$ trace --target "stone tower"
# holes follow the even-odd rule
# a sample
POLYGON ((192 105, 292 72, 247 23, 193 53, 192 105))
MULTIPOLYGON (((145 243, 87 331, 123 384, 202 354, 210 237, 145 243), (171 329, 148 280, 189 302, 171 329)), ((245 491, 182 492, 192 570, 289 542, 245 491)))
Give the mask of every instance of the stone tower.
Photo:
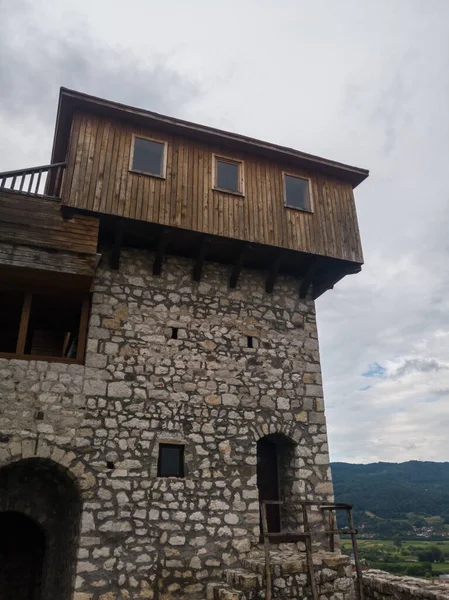
POLYGON ((318 504, 333 501, 324 410, 314 300, 348 274, 359 271, 363 261, 352 189, 369 175, 366 171, 286 148, 61 89, 51 165, 0 174, 0 600, 88 600, 208 598, 252 599, 265 597, 260 555, 260 501, 283 501, 266 507, 276 570, 272 597, 296 598, 310 594, 303 559, 304 543, 287 536, 303 527, 300 502, 310 501, 309 511, 320 598, 352 598, 351 572, 344 557, 327 553, 323 517, 318 504))

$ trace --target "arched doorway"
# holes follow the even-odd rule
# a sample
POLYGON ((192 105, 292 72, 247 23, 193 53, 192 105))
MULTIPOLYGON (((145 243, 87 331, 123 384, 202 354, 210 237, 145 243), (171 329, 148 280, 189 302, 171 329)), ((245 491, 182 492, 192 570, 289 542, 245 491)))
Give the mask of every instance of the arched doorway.
POLYGON ((292 502, 293 486, 295 475, 295 443, 285 435, 277 433, 268 435, 258 440, 257 445, 257 482, 260 502, 265 500, 278 501, 283 501, 283 505, 266 505, 268 533, 278 533, 293 526, 293 516, 296 510, 292 502))
POLYGON ((0 513, 0 599, 33 600, 40 598, 44 556, 46 543, 44 531, 36 522, 23 514, 11 511, 0 513))
POLYGON ((34 458, 19 461, 0 469, 0 600, 45 600, 49 599, 68 600, 72 597, 75 568, 76 550, 81 510, 81 501, 76 485, 63 469, 50 460, 34 458))

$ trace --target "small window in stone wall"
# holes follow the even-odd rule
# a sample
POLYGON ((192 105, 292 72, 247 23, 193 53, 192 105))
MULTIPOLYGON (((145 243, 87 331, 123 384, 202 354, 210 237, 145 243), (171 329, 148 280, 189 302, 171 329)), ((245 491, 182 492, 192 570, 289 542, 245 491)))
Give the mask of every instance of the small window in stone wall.
POLYGON ((184 477, 184 445, 160 443, 159 446, 158 468, 157 477, 184 477))
POLYGON ((177 340, 178 338, 178 328, 176 327, 172 327, 171 338, 172 339, 177 340))
POLYGON ((254 347, 253 342, 253 336, 247 336, 247 346, 248 348, 252 348, 254 347))

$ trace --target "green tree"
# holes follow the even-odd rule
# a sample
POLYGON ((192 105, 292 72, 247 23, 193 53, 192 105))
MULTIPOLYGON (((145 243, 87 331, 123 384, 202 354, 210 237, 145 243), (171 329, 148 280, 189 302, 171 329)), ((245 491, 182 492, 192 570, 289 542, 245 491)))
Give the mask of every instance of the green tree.
POLYGON ((417 518, 413 524, 413 525, 418 528, 422 528, 427 526, 427 522, 422 518, 417 518))
POLYGON ((436 563, 440 563, 444 561, 444 555, 440 548, 434 546, 424 551, 418 553, 418 560, 422 562, 436 563))

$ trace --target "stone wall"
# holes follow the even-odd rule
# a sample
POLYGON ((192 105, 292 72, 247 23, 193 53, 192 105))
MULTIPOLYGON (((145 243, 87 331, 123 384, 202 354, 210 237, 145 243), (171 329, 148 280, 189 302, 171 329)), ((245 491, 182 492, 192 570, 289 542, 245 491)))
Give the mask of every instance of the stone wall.
MULTIPOLYGON (((206 262, 202 283, 192 282, 192 262, 170 256, 160 278, 152 275, 152 257, 147 251, 123 250, 119 272, 112 271, 101 263, 95 283, 85 366, 30 361, 0 360, 0 466, 31 457, 45 458, 63 467, 76 484, 83 504, 76 571, 76 600, 110 600, 118 598, 205 598, 206 584, 236 562, 259 542, 259 516, 256 464, 256 441, 269 433, 282 433, 296 444, 286 471, 291 500, 333 500, 323 402, 314 303, 298 299, 298 281, 281 276, 272 295, 264 293, 264 273, 243 270, 237 290, 228 289, 229 267, 206 262), (185 478, 157 478, 158 443, 166 441, 185 444, 185 478), (252 336, 253 348, 248 348, 248 336, 252 336)), ((322 525, 319 511, 312 513, 311 523, 318 531, 322 525)))
POLYGON ((366 600, 449 600, 449 585, 442 583, 435 583, 427 580, 410 577, 403 577, 397 576, 378 570, 371 570, 363 573, 363 577, 365 596, 366 600))

